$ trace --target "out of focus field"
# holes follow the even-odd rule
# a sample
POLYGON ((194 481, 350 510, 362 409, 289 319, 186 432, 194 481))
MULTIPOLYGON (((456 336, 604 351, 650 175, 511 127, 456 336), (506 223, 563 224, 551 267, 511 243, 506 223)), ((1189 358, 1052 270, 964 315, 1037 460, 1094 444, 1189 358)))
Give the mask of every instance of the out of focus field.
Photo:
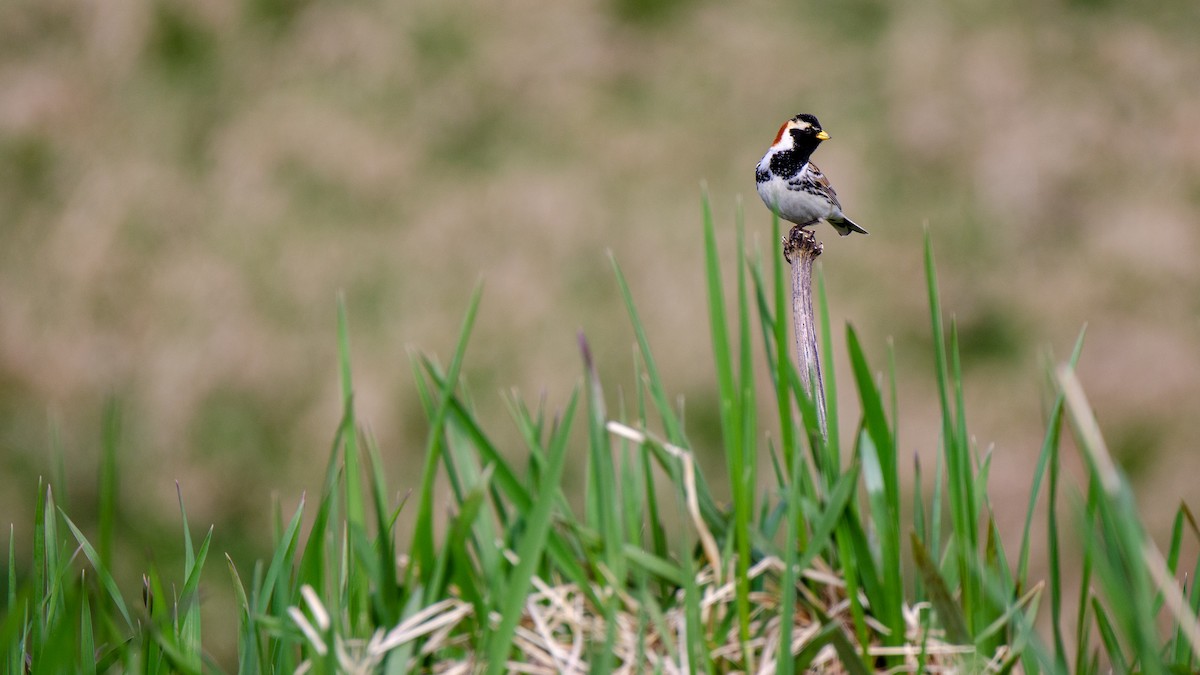
POLYGON ((719 447, 702 272, 700 192, 705 181, 730 254, 740 194, 749 238, 773 256, 769 217, 754 191, 751 171, 781 121, 798 112, 814 112, 833 137, 816 154, 850 214, 872 234, 841 239, 819 228, 835 327, 851 320, 879 364, 892 338, 900 377, 900 445, 934 458, 938 427, 921 262, 923 227, 934 236, 945 306, 960 323, 970 423, 982 451, 994 444, 993 501, 1023 506, 1026 472, 1043 434, 1043 356, 1065 357, 1081 325, 1090 326, 1079 371, 1111 445, 1138 487, 1148 524, 1165 528, 1180 499, 1200 498, 1194 463, 1200 419, 1200 4, 1177 0, 1139 7, 1106 1, 983 3, 610 1, 604 2, 393 2, 4 0, 0 8, 0 514, 27 540, 37 476, 64 471, 73 518, 85 521, 94 496, 105 401, 122 405, 121 542, 136 569, 147 551, 160 561, 179 545, 173 481, 179 480, 192 523, 216 523, 215 546, 244 564, 267 549, 273 494, 288 504, 317 487, 340 412, 336 375, 335 298, 344 291, 350 319, 358 407, 403 486, 415 478, 425 427, 410 375, 410 349, 448 355, 472 287, 482 279, 485 294, 465 372, 483 418, 505 418, 504 391, 558 406, 579 377, 575 330, 587 332, 611 394, 632 381, 633 341, 607 257, 611 249, 627 274, 668 385, 686 400, 688 432, 698 446, 719 447))

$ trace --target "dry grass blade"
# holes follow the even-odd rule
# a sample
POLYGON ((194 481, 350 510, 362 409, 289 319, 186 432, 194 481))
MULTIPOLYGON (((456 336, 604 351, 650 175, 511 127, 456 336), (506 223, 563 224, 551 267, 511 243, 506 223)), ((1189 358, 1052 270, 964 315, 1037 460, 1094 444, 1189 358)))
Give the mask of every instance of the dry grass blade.
MULTIPOLYGON (((704 521, 701 513, 696 483, 696 467, 690 451, 665 442, 658 442, 664 450, 681 461, 687 510, 693 522, 703 550, 712 570, 721 570, 719 548, 714 537, 704 521)), ((650 439, 646 434, 627 426, 611 420, 606 426, 610 433, 638 443, 647 443, 650 439)))
POLYGON ((472 613, 471 606, 458 600, 447 599, 425 608, 387 633, 377 647, 378 653, 385 653, 414 639, 433 632, 443 627, 457 623, 472 613))

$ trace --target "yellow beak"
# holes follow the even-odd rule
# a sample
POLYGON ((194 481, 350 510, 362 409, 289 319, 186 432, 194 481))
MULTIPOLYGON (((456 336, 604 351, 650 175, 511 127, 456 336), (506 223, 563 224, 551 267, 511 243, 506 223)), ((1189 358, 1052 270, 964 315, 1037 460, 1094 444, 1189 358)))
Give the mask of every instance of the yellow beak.
POLYGON ((815 138, 822 141, 829 140, 830 138, 829 134, 823 130, 816 134, 815 138))

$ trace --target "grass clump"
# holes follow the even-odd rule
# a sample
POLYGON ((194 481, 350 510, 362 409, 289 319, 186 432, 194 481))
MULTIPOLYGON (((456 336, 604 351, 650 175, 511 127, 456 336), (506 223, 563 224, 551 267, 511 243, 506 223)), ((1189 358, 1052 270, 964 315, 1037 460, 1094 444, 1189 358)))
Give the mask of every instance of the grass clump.
MULTIPOLYGON (((272 558, 247 568, 226 560, 238 604, 238 663, 216 664, 204 651, 198 588, 210 554, 211 531, 196 545, 181 504, 185 566, 175 585, 151 566, 140 598, 126 599, 112 573, 113 471, 103 470, 98 547, 76 527, 47 486, 39 486, 32 560, 18 579, 15 541, 10 537, 0 656, 6 672, 551 672, 846 672, 955 670, 1004 673, 1182 672, 1196 669, 1199 593, 1179 585, 1183 553, 1185 539, 1200 534, 1188 509, 1179 509, 1167 555, 1160 555, 1139 522, 1127 482, 1111 461, 1074 373, 1083 339, 1055 374, 1058 391, 1033 477, 1032 494, 1018 544, 1001 542, 986 489, 991 458, 979 455, 968 435, 956 325, 943 323, 931 245, 925 247, 937 385, 942 412, 942 448, 932 477, 918 465, 910 509, 902 504, 894 371, 879 377, 852 327, 845 333, 860 419, 852 438, 839 437, 836 373, 826 368, 827 431, 789 356, 786 324, 789 305, 782 261, 747 260, 739 230, 734 305, 726 309, 711 212, 704 213, 711 338, 731 502, 719 505, 693 459, 682 416, 672 404, 624 276, 613 266, 638 344, 638 389, 612 413, 583 338, 583 381, 557 415, 513 397, 508 404, 524 445, 518 453, 496 445, 461 389, 464 359, 481 294, 472 297, 449 365, 415 356, 416 387, 430 423, 418 485, 411 497, 392 500, 377 448, 356 420, 345 312, 338 306, 342 411, 320 495, 277 524, 272 558), (1062 426, 1069 416, 1088 471, 1079 488, 1060 479, 1062 426), (1047 499, 1048 578, 1031 578, 1032 525, 1039 498, 1047 499), (1082 532, 1080 569, 1067 569, 1058 506, 1065 500, 1073 531, 1082 532), (587 466, 581 496, 569 493, 562 481, 567 460, 587 466), (448 484, 450 517, 435 529, 435 482, 448 484), (760 401, 754 374, 767 372, 775 395, 760 401), (412 539, 399 547, 395 523, 413 517, 412 539), (1048 630, 1034 629, 1038 614, 1049 604, 1048 630), (302 533, 301 521, 309 508, 312 526, 302 533)), ((818 286, 826 364, 833 347, 824 290, 818 286)), ((105 467, 114 466, 120 415, 110 417, 105 467)))

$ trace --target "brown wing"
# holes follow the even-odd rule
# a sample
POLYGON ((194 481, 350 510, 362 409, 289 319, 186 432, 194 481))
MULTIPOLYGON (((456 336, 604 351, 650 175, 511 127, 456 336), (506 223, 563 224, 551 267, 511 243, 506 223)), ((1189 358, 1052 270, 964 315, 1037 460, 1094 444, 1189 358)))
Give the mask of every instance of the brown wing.
POLYGON ((820 187, 823 193, 827 195, 832 203, 840 210, 841 206, 834 189, 827 178, 819 168, 815 164, 810 161, 808 166, 809 172, 812 178, 820 187))
POLYGON ((788 181, 788 188, 792 190, 808 192, 815 195, 827 198, 840 211, 841 206, 834 189, 824 174, 811 160, 801 172, 795 177, 788 181))

